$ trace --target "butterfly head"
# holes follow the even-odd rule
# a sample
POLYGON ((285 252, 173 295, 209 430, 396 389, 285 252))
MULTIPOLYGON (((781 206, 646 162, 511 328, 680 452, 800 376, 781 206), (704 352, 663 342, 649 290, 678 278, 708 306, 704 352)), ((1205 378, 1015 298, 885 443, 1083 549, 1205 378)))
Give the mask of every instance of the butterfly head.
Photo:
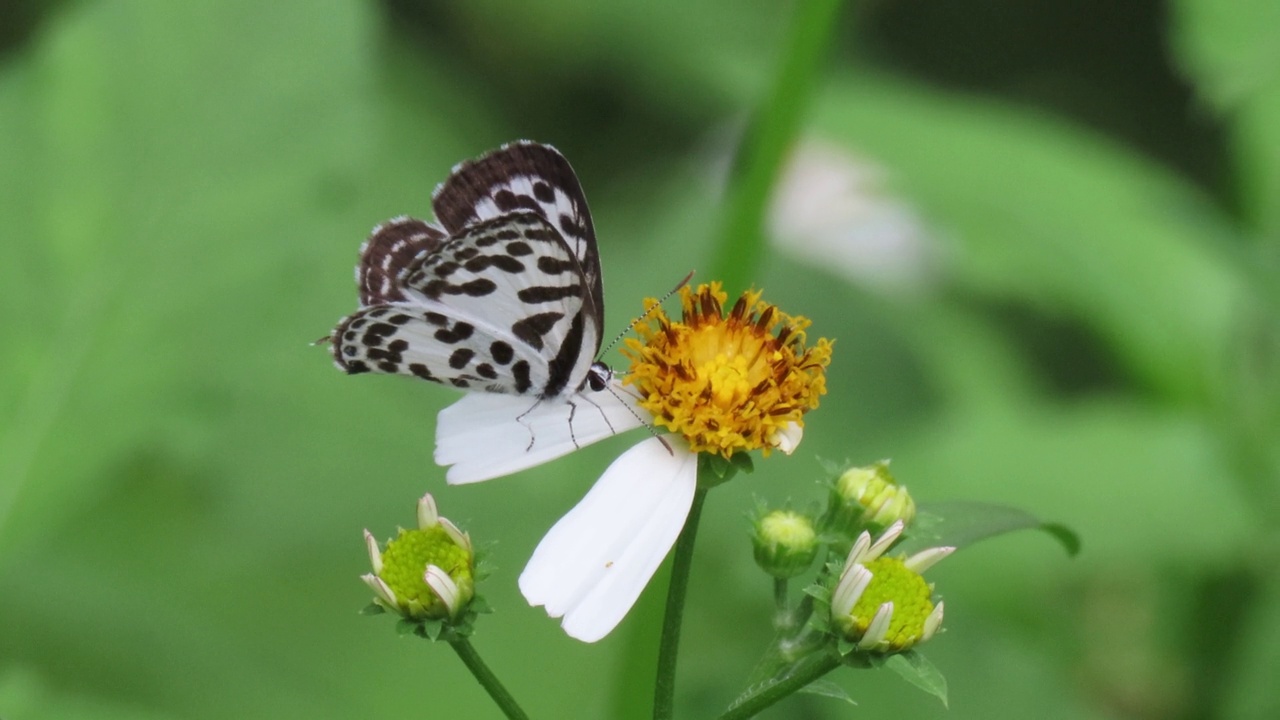
POLYGON ((613 376, 613 371, 608 365, 600 361, 594 361, 589 369, 584 384, 590 390, 598 392, 604 390, 613 376))

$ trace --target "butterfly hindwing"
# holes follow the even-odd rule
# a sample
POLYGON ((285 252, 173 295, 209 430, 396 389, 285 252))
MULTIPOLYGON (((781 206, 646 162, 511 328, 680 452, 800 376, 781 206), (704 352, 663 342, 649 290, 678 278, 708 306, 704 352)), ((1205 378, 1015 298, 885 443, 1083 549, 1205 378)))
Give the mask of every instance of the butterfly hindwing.
POLYGON ((418 219, 402 216, 383 223, 374 228, 369 238, 362 247, 360 261, 355 269, 361 307, 406 300, 400 289, 409 266, 437 251, 447 237, 441 229, 418 219))
POLYGON ((335 360, 347 373, 376 372, 406 374, 467 389, 551 397, 580 388, 599 345, 599 333, 583 311, 588 282, 580 263, 558 232, 537 212, 515 212, 472 223, 435 250, 420 255, 398 274, 394 287, 402 300, 374 305, 344 319, 332 335, 335 360))
POLYGON ((602 279, 594 229, 585 197, 575 174, 567 160, 552 147, 525 141, 509 144, 481 158, 459 164, 433 194, 433 206, 437 219, 451 235, 471 225, 514 212, 535 212, 542 216, 559 234, 578 260, 585 276, 588 293, 583 302, 588 321, 594 324, 597 337, 602 333, 603 311, 602 279))

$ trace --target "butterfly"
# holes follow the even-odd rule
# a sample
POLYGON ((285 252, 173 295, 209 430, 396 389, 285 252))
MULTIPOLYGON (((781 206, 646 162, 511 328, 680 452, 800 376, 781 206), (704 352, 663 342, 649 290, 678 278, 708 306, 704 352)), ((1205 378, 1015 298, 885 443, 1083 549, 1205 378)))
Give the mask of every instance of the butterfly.
POLYGON ((341 320, 328 338, 337 367, 350 374, 371 372, 407 375, 470 391, 438 416, 435 461, 451 467, 446 477, 452 484, 484 480, 537 464, 642 423, 629 394, 614 380, 609 366, 596 360, 601 344, 604 308, 601 269, 593 224, 579 181, 567 160, 551 146, 522 140, 456 166, 431 196, 436 224, 402 215, 377 226, 362 248, 356 274, 361 309, 341 320), (590 412, 578 412, 580 404, 592 407, 590 412))

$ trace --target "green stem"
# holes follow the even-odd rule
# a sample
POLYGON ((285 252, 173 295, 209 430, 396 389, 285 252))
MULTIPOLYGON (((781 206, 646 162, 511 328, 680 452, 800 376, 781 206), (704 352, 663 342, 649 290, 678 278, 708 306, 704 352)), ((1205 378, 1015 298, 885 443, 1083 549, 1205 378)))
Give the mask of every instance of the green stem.
POLYGON ((793 619, 788 600, 788 580, 781 578, 774 578, 775 621, 774 621, 775 629, 788 633, 792 631, 793 619))
POLYGON ((840 666, 840 660, 834 651, 827 651, 810 656, 781 680, 765 685, 755 693, 748 695, 734 706, 719 716, 717 720, 742 720, 753 717, 772 705, 796 692, 840 666))
POLYGON ((702 509, 708 490, 700 485, 696 490, 688 517, 675 546, 662 633, 660 642, 657 675, 655 683, 653 713, 654 720, 669 720, 673 717, 676 662, 685 600, 695 541, 702 509))
POLYGON ((763 225, 772 188, 808 108, 818 67, 827 53, 841 0, 801 0, 781 57, 782 61, 768 93, 753 118, 738 152, 727 192, 724 219, 719 229, 711 277, 720 277, 731 296, 751 283, 762 260, 764 249, 763 225))
POLYGON ((464 638, 448 642, 465 665, 498 706, 507 718, 514 720, 528 720, 528 716, 484 662, 471 644, 464 638))

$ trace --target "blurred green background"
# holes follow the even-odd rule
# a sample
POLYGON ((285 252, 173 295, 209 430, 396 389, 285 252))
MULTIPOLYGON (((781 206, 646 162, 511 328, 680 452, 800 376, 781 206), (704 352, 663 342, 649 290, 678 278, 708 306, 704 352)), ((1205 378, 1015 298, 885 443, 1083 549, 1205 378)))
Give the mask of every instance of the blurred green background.
MULTIPOLYGON (((518 596, 514 579, 539 538, 634 437, 615 438, 549 465, 478 486, 447 488, 431 457, 435 413, 456 395, 403 377, 343 377, 313 342, 356 305, 351 269, 369 227, 398 213, 430 215, 429 193, 454 163, 522 136, 557 145, 575 165, 593 209, 607 284, 608 326, 616 329, 693 268, 707 281, 734 149, 777 74, 795 4, 783 2, 363 1, 0 1, 0 718, 497 717, 497 712, 446 647, 395 637, 390 620, 356 615, 368 600, 362 527, 387 538, 426 490, 492 554, 499 571, 482 587, 498 614, 482 618, 475 645, 534 717, 647 717, 664 582, 655 582, 617 632, 596 645, 577 644, 518 596)), ((773 718, 1280 718, 1280 539, 1280 272, 1280 4, 1272 0, 855 2, 842 11, 766 226, 773 243, 747 277, 785 310, 812 317, 814 334, 838 339, 826 400, 809 418, 802 448, 711 494, 695 560, 677 696, 679 717, 714 717, 737 692, 769 638, 770 583, 752 566, 744 516, 754 496, 803 504, 821 496, 819 458, 866 463, 886 457, 919 500, 975 499, 1016 505, 1079 530, 1085 551, 1071 561, 1043 534, 1014 535, 974 546, 930 572, 947 604, 947 631, 925 649, 950 682, 950 710, 886 672, 832 675, 861 705, 798 695, 765 714, 773 718)))

